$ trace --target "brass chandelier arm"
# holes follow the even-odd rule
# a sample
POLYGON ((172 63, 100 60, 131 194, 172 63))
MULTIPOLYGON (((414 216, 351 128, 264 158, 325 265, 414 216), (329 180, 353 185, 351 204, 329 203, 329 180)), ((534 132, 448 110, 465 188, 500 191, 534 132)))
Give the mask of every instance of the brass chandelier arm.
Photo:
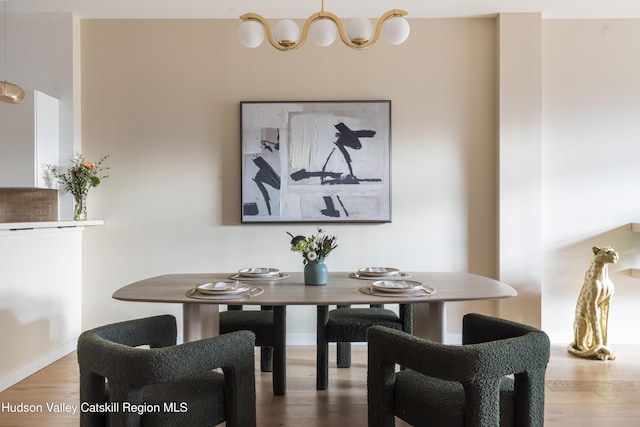
POLYGON ((382 27, 385 21, 393 17, 402 17, 408 14, 405 10, 394 9, 387 12, 380 17, 377 23, 373 37, 369 40, 364 40, 356 42, 349 39, 345 30, 339 18, 334 14, 323 10, 308 17, 303 26, 299 40, 292 43, 290 41, 282 44, 277 41, 274 37, 267 20, 260 15, 255 13, 249 13, 241 15, 240 19, 244 21, 252 20, 258 22, 263 26, 267 38, 270 44, 275 48, 281 51, 291 51, 297 49, 303 45, 307 39, 310 27, 313 22, 322 19, 329 19, 336 24, 340 38, 344 44, 352 48, 360 50, 368 48, 377 42, 382 32, 382 27))

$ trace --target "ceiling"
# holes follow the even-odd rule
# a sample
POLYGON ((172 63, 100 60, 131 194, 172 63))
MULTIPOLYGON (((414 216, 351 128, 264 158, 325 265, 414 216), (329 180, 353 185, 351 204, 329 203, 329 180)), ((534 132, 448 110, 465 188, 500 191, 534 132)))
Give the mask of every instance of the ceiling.
MULTIPOLYGON (((320 10, 321 0, 114 0, 7 0, 7 13, 73 13, 82 18, 108 19, 127 18, 143 18, 150 19, 169 18, 192 19, 203 18, 236 19, 243 13, 254 12, 262 15, 266 18, 293 18, 303 19, 320 10)), ((405 9, 408 13, 407 18, 439 18, 484 17, 494 16, 500 12, 540 12, 545 19, 640 18, 640 1, 636 0, 325 0, 325 10, 332 12, 342 18, 350 18, 363 15, 370 18, 377 18, 390 9, 405 9)))

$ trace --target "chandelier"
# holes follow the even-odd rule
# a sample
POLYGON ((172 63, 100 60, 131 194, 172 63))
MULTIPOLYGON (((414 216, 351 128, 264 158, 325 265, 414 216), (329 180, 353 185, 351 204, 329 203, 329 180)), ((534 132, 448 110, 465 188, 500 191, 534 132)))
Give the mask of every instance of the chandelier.
POLYGON ((319 46, 330 46, 339 35, 344 44, 354 49, 365 49, 376 43, 381 35, 391 44, 398 45, 404 42, 409 36, 410 28, 404 16, 408 13, 403 10, 395 9, 388 11, 380 17, 375 28, 375 32, 372 24, 367 18, 359 17, 352 20, 347 27, 346 31, 338 17, 332 13, 324 10, 324 0, 322 0, 321 11, 314 14, 305 20, 301 33, 298 26, 293 20, 287 19, 278 22, 272 31, 266 19, 255 13, 244 14, 239 18, 243 21, 239 27, 238 34, 241 43, 246 47, 253 48, 260 46, 264 40, 265 35, 272 46, 281 51, 290 51, 301 47, 309 35, 319 46))
POLYGON ((25 94, 24 90, 20 87, 6 81, 7 65, 7 35, 6 5, 7 1, 5 0, 4 2, 4 14, 3 12, 4 24, 3 30, 4 36, 4 81, 0 81, 0 101, 16 104, 21 102, 24 100, 25 94))

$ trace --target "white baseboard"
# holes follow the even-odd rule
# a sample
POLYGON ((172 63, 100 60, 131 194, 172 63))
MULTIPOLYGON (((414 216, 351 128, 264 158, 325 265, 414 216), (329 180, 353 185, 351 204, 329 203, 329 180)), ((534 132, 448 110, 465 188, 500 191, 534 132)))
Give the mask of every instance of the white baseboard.
POLYGON ((40 357, 10 373, 0 378, 0 391, 3 391, 30 376, 54 362, 74 351, 77 345, 77 339, 76 339, 40 357))
POLYGON ((447 345, 458 345, 462 344, 462 335, 463 334, 460 333, 456 334, 446 334, 444 338, 444 342, 443 343, 447 345))
POLYGON ((296 346, 316 346, 316 334, 288 334, 286 337, 286 341, 287 345, 296 346))

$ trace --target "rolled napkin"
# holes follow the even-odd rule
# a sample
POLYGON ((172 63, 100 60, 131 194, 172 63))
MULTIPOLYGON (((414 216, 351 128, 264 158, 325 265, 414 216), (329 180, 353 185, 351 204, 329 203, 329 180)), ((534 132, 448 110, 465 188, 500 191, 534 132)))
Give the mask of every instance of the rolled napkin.
POLYGON ((408 283, 403 280, 384 280, 382 281, 378 281, 374 283, 374 286, 378 288, 385 288, 404 289, 408 289, 411 287, 408 283))
POLYGON ((197 291, 207 293, 215 293, 219 294, 228 293, 238 293, 249 290, 248 286, 236 280, 237 281, 232 282, 226 281, 222 281, 206 283, 200 285, 196 287, 197 291))
POLYGON ((248 277, 263 276, 276 276, 280 273, 277 268, 257 267, 244 268, 246 269, 239 270, 238 274, 242 276, 248 277))
POLYGON ((234 281, 236 282, 232 284, 227 282, 216 282, 213 287, 214 290, 218 291, 222 291, 236 289, 239 285, 240 281, 234 281))
POLYGON ((240 300, 257 296, 263 293, 263 288, 257 287, 251 288, 246 292, 236 293, 231 292, 229 293, 222 292, 206 293, 200 293, 191 291, 187 291, 185 295, 188 297, 197 299, 218 300, 240 300))

